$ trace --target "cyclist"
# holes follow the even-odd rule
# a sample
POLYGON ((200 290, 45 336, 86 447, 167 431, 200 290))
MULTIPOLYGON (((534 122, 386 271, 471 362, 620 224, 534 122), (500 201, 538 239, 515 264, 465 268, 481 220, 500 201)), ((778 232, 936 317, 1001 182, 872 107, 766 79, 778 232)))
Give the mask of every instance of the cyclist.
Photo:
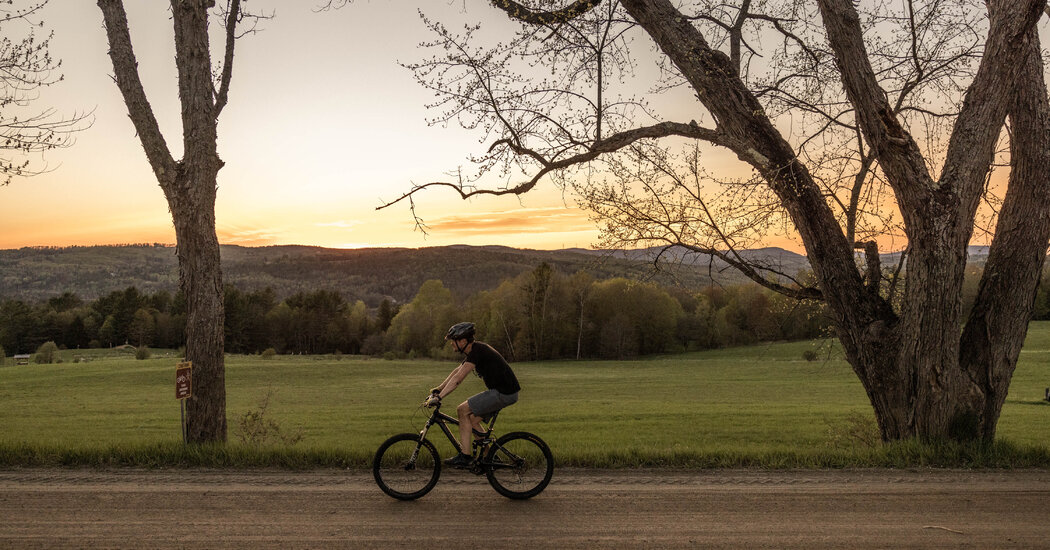
POLYGON ((458 406, 457 410, 460 433, 460 454, 444 461, 447 465, 458 468, 468 467, 471 462, 471 431, 479 429, 484 418, 517 401, 520 384, 506 360, 492 347, 480 341, 475 341, 475 324, 468 322, 461 322, 450 327, 445 338, 459 352, 465 355, 464 359, 439 386, 432 389, 427 404, 432 406, 438 403, 461 383, 471 371, 482 378, 487 390, 472 396, 458 406))

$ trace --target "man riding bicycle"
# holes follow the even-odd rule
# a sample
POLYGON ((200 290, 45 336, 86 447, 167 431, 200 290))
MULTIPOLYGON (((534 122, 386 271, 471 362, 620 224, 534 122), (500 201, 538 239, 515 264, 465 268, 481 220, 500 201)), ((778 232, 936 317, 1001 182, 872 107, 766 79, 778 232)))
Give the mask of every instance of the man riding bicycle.
POLYGON ((445 340, 450 341, 455 350, 467 356, 440 385, 431 390, 431 396, 427 401, 427 405, 434 405, 457 388, 471 371, 482 378, 487 390, 472 396, 458 406, 457 410, 460 433, 460 451, 458 455, 443 462, 458 469, 470 466, 471 432, 480 430, 482 419, 517 401, 520 385, 508 363, 497 351, 487 344, 474 340, 475 324, 468 322, 454 324, 447 332, 445 340))

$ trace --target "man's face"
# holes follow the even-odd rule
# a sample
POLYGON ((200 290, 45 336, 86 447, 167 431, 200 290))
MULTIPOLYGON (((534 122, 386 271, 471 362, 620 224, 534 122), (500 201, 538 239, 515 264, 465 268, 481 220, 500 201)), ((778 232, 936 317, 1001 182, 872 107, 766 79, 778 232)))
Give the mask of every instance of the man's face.
POLYGON ((450 340, 451 343, 454 350, 461 353, 466 346, 467 344, 467 339, 460 339, 456 340, 450 340))

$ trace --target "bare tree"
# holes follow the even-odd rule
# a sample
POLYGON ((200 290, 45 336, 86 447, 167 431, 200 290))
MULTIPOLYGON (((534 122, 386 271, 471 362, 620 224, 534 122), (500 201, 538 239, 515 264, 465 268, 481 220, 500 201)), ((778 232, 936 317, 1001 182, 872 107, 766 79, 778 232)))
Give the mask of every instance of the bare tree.
POLYGON ((61 81, 61 61, 51 57, 49 48, 53 32, 44 37, 37 36, 37 30, 43 28, 43 23, 37 18, 47 1, 20 7, 9 1, 0 6, 0 180, 7 185, 13 177, 37 175, 47 167, 35 168, 25 156, 71 145, 73 134, 89 126, 90 113, 63 118, 53 109, 27 111, 39 97, 39 91, 61 81))
POLYGON ((418 80, 438 93, 439 122, 454 120, 492 135, 490 149, 478 158, 481 175, 417 185, 386 207, 429 187, 453 187, 463 196, 528 193, 544 176, 575 189, 606 224, 606 235, 618 243, 665 243, 717 255, 763 284, 792 296, 825 301, 848 359, 867 392, 885 441, 912 437, 992 440, 1024 337, 1050 235, 1050 142, 1050 113, 1036 26, 1046 0, 969 2, 905 1, 901 12, 889 13, 881 2, 863 15, 851 0, 817 0, 816 5, 752 0, 673 3, 669 0, 490 0, 491 4, 522 24, 522 31, 505 43, 479 46, 472 28, 459 35, 428 19, 442 53, 413 66, 418 80), (697 99, 696 116, 686 121, 662 120, 643 100, 611 94, 608 85, 633 73, 636 34, 655 44, 666 76, 653 83, 654 90, 689 89, 697 99), (979 206, 989 199, 989 175, 1009 116, 1009 186, 997 206, 997 224, 976 303, 965 319, 960 292, 979 206), (812 287, 748 261, 738 250, 777 223, 789 223, 805 246, 816 284, 812 287), (676 157, 662 143, 683 138, 730 151, 753 170, 754 177, 732 181, 707 174, 698 149, 676 157), (874 237, 890 229, 906 240, 907 261, 884 275, 874 237), (496 188, 482 187, 482 175, 497 169, 521 180, 496 188), (521 62, 550 69, 547 77, 531 78, 521 62), (809 121, 801 133, 791 130, 785 116, 809 121), (586 177, 601 167, 612 181, 586 177), (771 32, 776 44, 762 57, 771 32), (853 249, 863 249, 866 261, 858 262, 853 249))
POLYGON ((227 441, 226 398, 224 376, 223 293, 219 246, 215 228, 215 204, 218 172, 224 164, 217 152, 217 121, 227 101, 232 74, 235 42, 239 35, 238 25, 249 16, 242 12, 240 0, 231 0, 219 14, 224 19, 225 45, 217 82, 213 77, 209 35, 209 10, 215 7, 215 0, 171 0, 170 6, 174 28, 179 97, 181 102, 184 156, 180 161, 174 159, 161 132, 140 80, 124 7, 121 0, 97 0, 104 19, 115 77, 148 160, 168 202, 176 232, 180 285, 187 299, 186 358, 193 363, 193 396, 187 403, 187 434, 191 442, 227 441))

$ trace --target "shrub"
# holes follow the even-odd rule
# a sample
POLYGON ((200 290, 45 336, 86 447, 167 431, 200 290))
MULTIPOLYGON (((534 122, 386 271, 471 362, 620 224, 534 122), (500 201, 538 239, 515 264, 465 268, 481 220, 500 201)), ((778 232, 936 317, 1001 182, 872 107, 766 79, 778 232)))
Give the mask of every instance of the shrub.
POLYGON ((802 355, 803 359, 807 361, 812 362, 817 360, 818 356, 817 352, 814 350, 805 350, 802 355))
POLYGON ((267 360, 272 360, 277 354, 276 350, 271 347, 263 351, 260 355, 261 358, 267 360))
POLYGON ((148 347, 143 345, 136 348, 135 355, 136 360, 143 360, 151 358, 151 352, 148 347))
POLYGON ((0 366, 4 366, 6 359, 6 354, 4 349, 1 345, 0 348, 0 366))
POLYGON ((242 443, 256 447, 275 445, 294 445, 303 439, 303 430, 300 426, 290 433, 283 430, 279 424, 268 413, 271 399, 276 391, 270 389, 264 397, 260 399, 258 409, 249 410, 238 418, 236 434, 242 443))
POLYGON ((51 364, 57 359, 58 347, 53 341, 48 341, 41 345, 37 350, 34 358, 34 362, 40 364, 51 364))

